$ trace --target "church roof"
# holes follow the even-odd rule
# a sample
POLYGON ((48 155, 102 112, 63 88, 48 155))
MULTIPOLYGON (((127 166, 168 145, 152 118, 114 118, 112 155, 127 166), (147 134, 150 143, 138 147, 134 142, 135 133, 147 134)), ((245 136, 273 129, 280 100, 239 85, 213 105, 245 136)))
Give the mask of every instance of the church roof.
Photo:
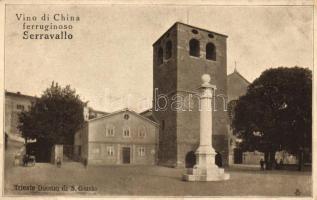
POLYGON ((250 84, 250 82, 246 79, 235 69, 233 73, 232 73, 227 76, 227 92, 228 102, 232 100, 236 100, 241 96, 245 94, 246 94, 248 87, 250 84))
POLYGON ((237 71, 237 69, 235 69, 233 70, 235 71, 230 74, 226 76, 229 78, 235 76, 237 76, 246 82, 248 85, 251 84, 248 80, 237 71))

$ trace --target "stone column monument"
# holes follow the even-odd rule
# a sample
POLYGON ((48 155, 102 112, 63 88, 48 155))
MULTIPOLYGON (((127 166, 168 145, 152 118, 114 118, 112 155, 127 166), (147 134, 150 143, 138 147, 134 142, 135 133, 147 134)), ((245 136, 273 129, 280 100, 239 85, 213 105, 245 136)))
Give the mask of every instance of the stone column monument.
POLYGON ((210 84, 210 75, 205 73, 202 77, 203 83, 201 87, 202 91, 200 98, 200 141, 199 146, 195 153, 196 157, 196 165, 192 168, 188 169, 187 173, 183 175, 183 179, 187 181, 215 181, 226 180, 230 178, 229 174, 224 173, 224 169, 218 167, 215 163, 215 157, 216 153, 212 146, 212 104, 211 104, 213 93, 216 87, 210 84))

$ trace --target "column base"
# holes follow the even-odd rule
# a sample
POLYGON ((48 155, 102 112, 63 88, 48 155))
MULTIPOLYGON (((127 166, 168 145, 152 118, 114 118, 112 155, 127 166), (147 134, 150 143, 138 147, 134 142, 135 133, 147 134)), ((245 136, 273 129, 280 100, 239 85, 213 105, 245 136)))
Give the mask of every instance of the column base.
POLYGON ((220 168, 215 165, 215 166, 206 167, 202 166, 194 166, 194 168, 191 168, 187 169, 187 173, 183 175, 183 180, 188 181, 217 181, 228 180, 230 177, 230 175, 226 173, 225 173, 223 168, 220 168))
POLYGON ((211 145, 207 145, 203 146, 199 146, 199 147, 196 151, 196 162, 197 164, 192 168, 187 169, 187 173, 183 175, 183 180, 188 181, 216 181, 227 180, 231 177, 230 176, 229 174, 225 173, 223 168, 219 168, 215 163, 215 152, 211 145))

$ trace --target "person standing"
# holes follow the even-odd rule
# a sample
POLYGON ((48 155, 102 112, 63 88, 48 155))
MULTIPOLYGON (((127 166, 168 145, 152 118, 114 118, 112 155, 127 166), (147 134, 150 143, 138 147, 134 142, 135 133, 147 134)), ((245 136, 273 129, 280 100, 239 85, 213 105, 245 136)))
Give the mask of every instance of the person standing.
POLYGON ((27 166, 28 165, 28 161, 29 157, 28 154, 24 154, 23 159, 23 166, 27 166))
POLYGON ((60 168, 62 164, 61 158, 59 157, 57 157, 57 159, 56 163, 58 168, 60 168))
POLYGON ((283 160, 284 159, 280 159, 279 165, 281 170, 282 168, 283 170, 283 163, 284 165, 283 160))
POLYGON ((261 170, 264 170, 264 163, 265 163, 263 159, 261 157, 260 164, 261 170))

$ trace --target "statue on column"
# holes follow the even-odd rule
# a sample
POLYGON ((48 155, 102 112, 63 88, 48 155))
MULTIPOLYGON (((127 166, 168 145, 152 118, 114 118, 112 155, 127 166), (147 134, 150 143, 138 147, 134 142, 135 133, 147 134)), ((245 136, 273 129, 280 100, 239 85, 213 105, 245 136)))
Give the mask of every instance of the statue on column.
POLYGON ((219 168, 215 163, 215 159, 216 153, 212 145, 212 100, 213 94, 216 88, 215 86, 210 84, 210 75, 205 73, 202 77, 202 83, 201 87, 202 91, 200 97, 200 103, 201 107, 199 111, 200 113, 200 141, 199 146, 195 152, 196 158, 196 165, 192 168, 188 169, 187 173, 183 175, 183 179, 187 181, 214 181, 227 180, 230 178, 230 174, 225 173, 223 168, 219 168))

